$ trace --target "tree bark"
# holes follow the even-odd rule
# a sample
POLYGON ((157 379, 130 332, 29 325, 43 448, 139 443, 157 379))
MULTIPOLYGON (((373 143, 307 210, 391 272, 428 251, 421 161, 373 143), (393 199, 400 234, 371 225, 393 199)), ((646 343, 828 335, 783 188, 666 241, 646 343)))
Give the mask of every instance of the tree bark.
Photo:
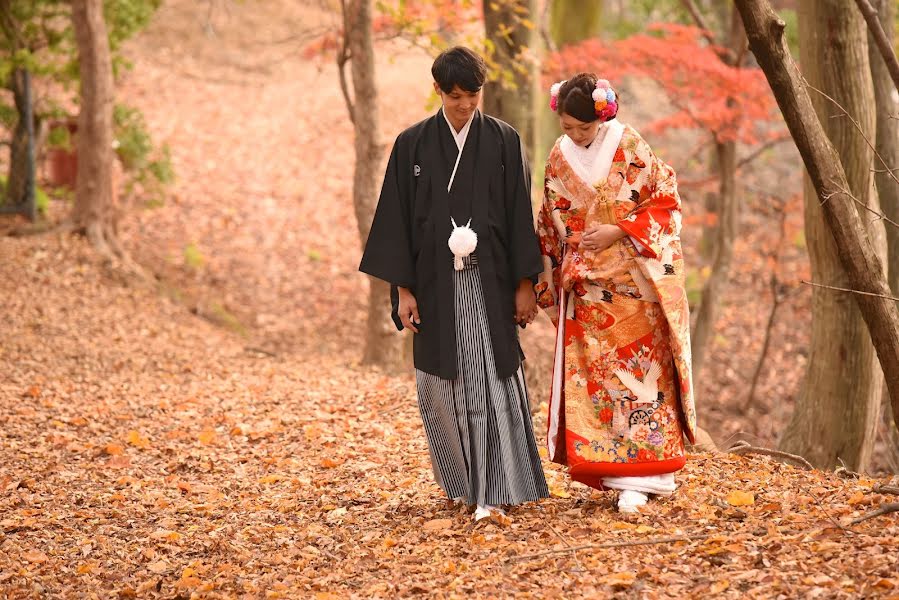
POLYGON ((113 121, 114 87, 112 66, 106 25, 104 20, 102 0, 72 0, 72 20, 78 51, 81 97, 77 142, 78 164, 75 203, 71 217, 76 229, 83 232, 98 250, 107 255, 122 255, 117 230, 118 213, 113 188, 113 121))
MULTIPOLYGON (((703 234, 713 234, 712 244, 702 244, 710 248, 712 267, 710 275, 703 287, 700 305, 696 315, 691 336, 692 364, 694 377, 698 379, 704 365, 709 343, 719 312, 720 298, 727 286, 733 254, 733 246, 739 230, 739 201, 736 176, 737 166, 736 160, 737 146, 734 140, 721 141, 715 140, 715 166, 719 183, 718 196, 713 203, 718 219, 714 227, 707 228, 703 234)), ((737 10, 732 9, 727 44, 720 55, 723 62, 729 66, 738 66, 744 57, 746 36, 737 10)))
MULTIPOLYGON (((585 2, 581 0, 548 0, 546 4, 549 14, 549 39, 545 41, 545 45, 558 48, 600 35, 601 31, 604 3, 600 0, 585 2)), ((540 89, 540 100, 536 104, 539 108, 538 112, 539 136, 537 141, 538 155, 541 161, 548 155, 555 141, 560 135, 558 116, 548 109, 549 97, 549 89, 540 89)), ((551 50, 554 48, 546 48, 543 50, 551 50)))
MULTIPOLYGON (((899 101, 891 74, 880 50, 874 42, 869 25, 869 58, 874 85, 876 120, 876 149, 890 167, 899 170, 899 120, 893 117, 899 114, 899 101)), ((875 184, 879 197, 881 209, 890 219, 899 222, 899 184, 884 171, 882 165, 878 164, 875 174, 875 184)), ((889 284, 894 296, 899 294, 899 228, 886 226, 889 284)), ((887 451, 891 454, 888 458, 894 469, 899 463, 899 430, 891 426, 893 415, 887 389, 883 396, 884 422, 887 434, 887 451)), ((893 0, 870 0, 877 12, 883 31, 891 48, 895 42, 895 10, 893 0)))
MULTIPOLYGON (((353 89, 351 98, 343 80, 345 96, 354 127, 355 164, 353 186, 353 203, 361 244, 366 242, 373 218, 378 198, 378 188, 383 149, 380 139, 372 27, 372 0, 351 0, 343 3, 345 30, 345 46, 340 65, 342 79, 344 75, 343 66, 346 59, 350 61, 353 89), (363 99, 365 111, 358 111, 358 99, 363 99)), ((389 284, 369 276, 368 310, 362 363, 393 367, 398 366, 402 359, 402 337, 397 334, 390 318, 389 284)))
POLYGON ((483 6, 486 36, 494 48, 494 58, 499 74, 498 79, 485 83, 483 104, 484 112, 506 121, 518 131, 525 146, 532 155, 535 151, 534 102, 535 66, 522 59, 522 52, 532 45, 533 29, 525 26, 522 19, 531 19, 535 6, 534 0, 483 0, 483 6))
MULTIPOLYGON (((889 295, 883 264, 865 228, 865 220, 861 217, 851 196, 850 185, 840 159, 846 152, 838 153, 817 115, 819 93, 807 90, 803 76, 791 58, 783 33, 785 25, 765 0, 735 0, 746 28, 752 50, 766 75, 805 164, 811 183, 817 193, 827 230, 820 236, 828 240, 840 261, 850 288, 876 294, 889 295), (818 97, 813 104, 811 93, 818 97)), ((861 382, 867 390, 863 395, 852 389, 842 398, 835 397, 832 390, 820 389, 825 395, 817 399, 806 391, 817 384, 810 368, 806 390, 797 409, 789 437, 797 437, 800 414, 821 420, 826 430, 811 431, 806 457, 819 466, 832 467, 838 455, 852 468, 864 467, 867 439, 858 439, 865 436, 871 414, 871 385, 861 382), (803 410, 804 406, 813 404, 814 410, 803 410)), ((899 312, 894 301, 875 296, 853 294, 830 297, 844 304, 858 303, 887 379, 894 410, 899 404, 899 312)), ((837 349, 835 362, 829 363, 830 370, 857 381, 856 374, 846 369, 851 362, 856 369, 864 366, 850 340, 838 338, 831 341, 837 349)), ((827 21, 821 32, 858 31, 858 13, 846 23, 840 19, 827 21)), ((861 75, 843 70, 844 79, 841 84, 863 96, 865 92, 857 89, 861 75)), ((833 51, 851 51, 842 36, 830 39, 831 46, 825 50, 833 61, 833 51)), ((833 10, 840 8, 829 1, 818 7, 833 10)), ((870 98, 870 72, 866 63, 864 72, 868 75, 868 93, 870 98)), ((850 162, 849 168, 854 178, 857 167, 850 162)), ((819 343, 820 331, 813 333, 814 343, 819 343)), ((827 300, 818 293, 814 304, 827 300)), ((866 190, 860 190, 861 198, 868 197, 866 190)), ((812 362, 821 361, 814 353, 814 348, 812 362)), ((804 26, 813 26, 815 21, 807 21, 804 26)), ((800 23, 810 18, 804 14, 800 23)), ((870 151, 860 153, 870 158, 870 151)), ((826 114, 835 112, 832 105, 826 114)))

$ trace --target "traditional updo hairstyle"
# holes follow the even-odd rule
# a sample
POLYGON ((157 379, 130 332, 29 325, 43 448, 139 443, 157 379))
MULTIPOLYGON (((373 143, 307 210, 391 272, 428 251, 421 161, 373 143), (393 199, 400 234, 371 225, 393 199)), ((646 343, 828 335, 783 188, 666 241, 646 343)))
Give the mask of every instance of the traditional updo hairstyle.
POLYGON ((606 79, 598 79, 594 73, 580 73, 566 81, 555 84, 551 89, 551 108, 560 115, 567 114, 583 122, 592 122, 598 119, 604 122, 614 119, 618 112, 617 94, 606 79))

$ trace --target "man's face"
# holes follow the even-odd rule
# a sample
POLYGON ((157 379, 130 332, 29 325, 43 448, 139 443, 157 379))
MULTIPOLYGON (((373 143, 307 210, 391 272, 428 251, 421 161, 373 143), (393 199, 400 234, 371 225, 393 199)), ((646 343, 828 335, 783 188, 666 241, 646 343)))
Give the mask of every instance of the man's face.
POLYGON ((435 89, 440 96, 447 116, 454 125, 461 126, 465 124, 473 112, 477 109, 481 96, 481 90, 474 92, 465 91, 456 85, 451 92, 445 93, 435 81, 434 84, 435 89))

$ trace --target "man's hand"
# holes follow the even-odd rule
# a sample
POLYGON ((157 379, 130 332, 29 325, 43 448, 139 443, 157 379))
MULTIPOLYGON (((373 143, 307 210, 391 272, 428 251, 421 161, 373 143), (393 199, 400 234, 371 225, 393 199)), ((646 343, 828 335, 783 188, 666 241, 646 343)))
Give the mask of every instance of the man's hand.
POLYGON ((538 312, 533 284, 530 279, 522 279, 517 288, 515 296, 515 322, 522 327, 532 322, 536 317, 538 312))
POLYGON ((600 252, 608 248, 617 241, 627 235, 625 231, 619 226, 612 224, 601 224, 587 230, 584 234, 580 244, 582 249, 596 252, 600 252))
POLYGON ((399 304, 398 309, 399 316, 404 327, 409 329, 417 334, 419 331, 416 325, 420 323, 420 319, 416 300, 414 296, 408 288, 398 287, 399 304))

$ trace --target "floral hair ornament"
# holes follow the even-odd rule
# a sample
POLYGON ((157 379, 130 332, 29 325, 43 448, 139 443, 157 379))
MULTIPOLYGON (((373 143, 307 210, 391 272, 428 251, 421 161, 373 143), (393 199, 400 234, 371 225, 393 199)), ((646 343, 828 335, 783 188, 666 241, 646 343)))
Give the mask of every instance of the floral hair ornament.
POLYGON ((550 109, 557 113, 558 105, 558 99, 561 87, 567 82, 567 80, 563 80, 552 85, 550 89, 550 109))
POLYGON ((616 94, 608 80, 604 79, 598 79, 592 95, 596 115, 604 122, 611 120, 617 115, 618 107, 616 94))

